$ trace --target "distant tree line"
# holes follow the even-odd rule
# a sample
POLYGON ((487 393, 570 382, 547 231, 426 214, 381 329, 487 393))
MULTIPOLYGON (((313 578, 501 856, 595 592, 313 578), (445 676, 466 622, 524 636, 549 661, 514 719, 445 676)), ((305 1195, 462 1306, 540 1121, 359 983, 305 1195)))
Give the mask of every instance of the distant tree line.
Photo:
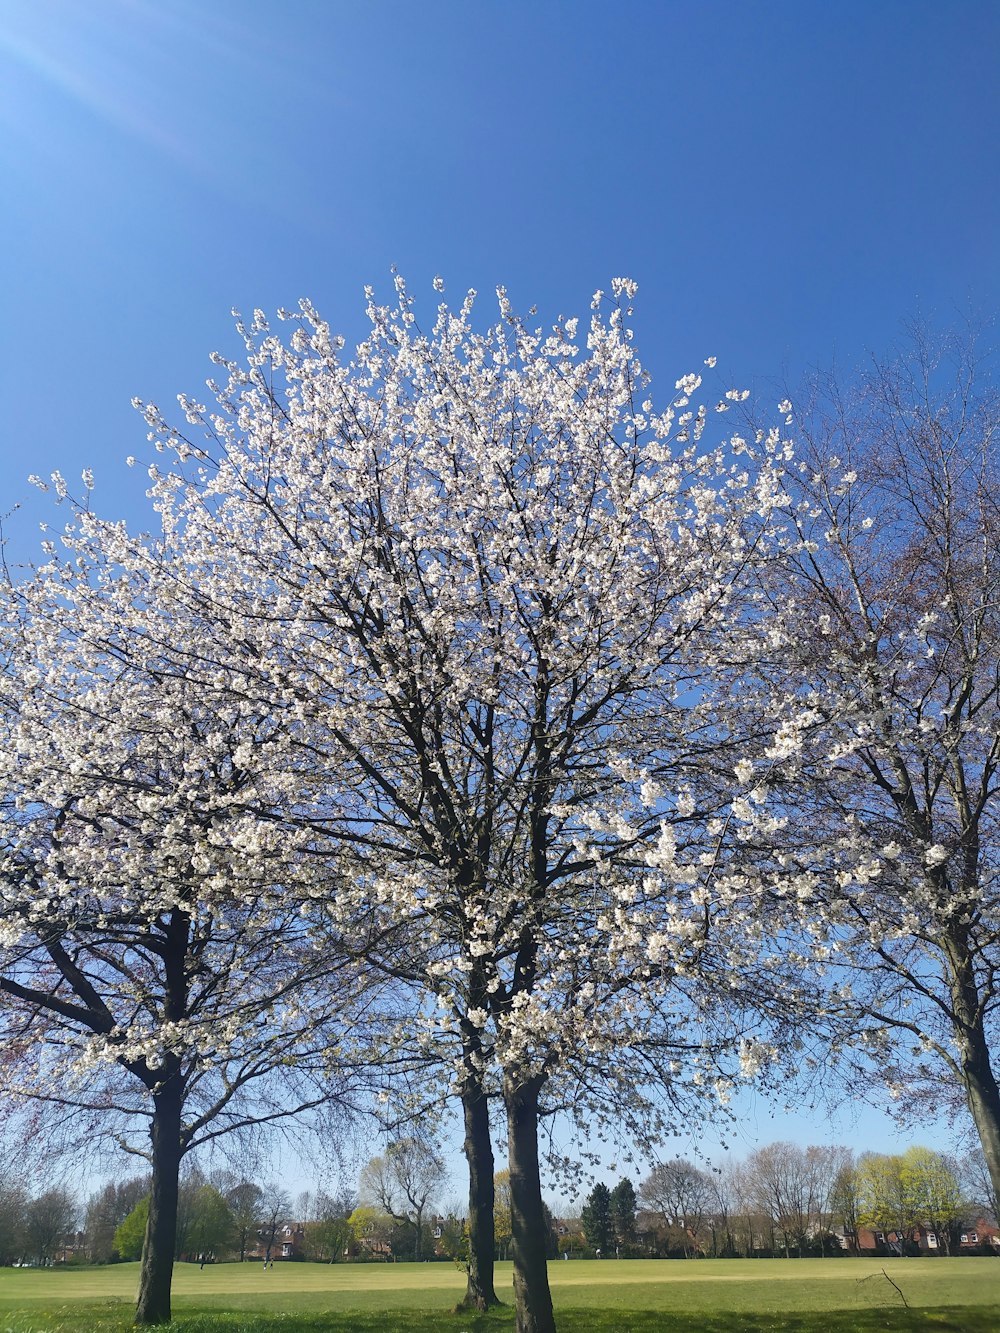
MULTIPOLYGON (((330 1262, 345 1255, 351 1235, 347 1220, 356 1207, 354 1193, 307 1192, 294 1201, 280 1185, 266 1182, 259 1184, 226 1170, 206 1174, 194 1166, 181 1181, 178 1194, 178 1222, 175 1258, 203 1263, 256 1258, 268 1263, 275 1255, 330 1262), (294 1255, 282 1252, 283 1244, 294 1250, 294 1255)), ((150 1176, 140 1174, 108 1182, 85 1198, 65 1184, 47 1186, 35 1194, 8 1178, 0 1182, 0 1265, 107 1264, 140 1259, 148 1221, 150 1176)))
POLYGON ((859 1153, 841 1146, 801 1146, 778 1141, 753 1151, 744 1159, 709 1168, 678 1158, 656 1165, 636 1189, 627 1178, 612 1187, 599 1181, 588 1194, 577 1227, 564 1225, 558 1244, 562 1252, 598 1257, 744 1257, 824 1257, 868 1250, 904 1254, 925 1250, 945 1254, 964 1252, 976 1247, 994 1252, 982 1227, 997 1228, 997 1203, 982 1155, 977 1149, 960 1159, 916 1145, 899 1154, 859 1153))
MULTIPOLYGON (((997 1202, 983 1156, 977 1149, 957 1158, 916 1145, 899 1154, 861 1153, 836 1145, 802 1147, 777 1141, 714 1168, 678 1158, 658 1164, 636 1185, 628 1178, 594 1184, 578 1218, 558 1218, 545 1206, 545 1257, 643 1258, 822 1257, 870 1251, 905 1254, 928 1249, 944 1254, 994 1249, 987 1233, 998 1224, 997 1202)), ((276 1182, 258 1183, 231 1171, 189 1169, 179 1187, 176 1259, 199 1263, 302 1260, 320 1262, 468 1261, 469 1220, 440 1206, 447 1175, 436 1146, 409 1137, 394 1141, 360 1171, 359 1191, 306 1191, 295 1200, 276 1182)), ((106 1264, 140 1259, 148 1218, 150 1177, 136 1175, 109 1182, 83 1200, 66 1185, 51 1185, 34 1195, 8 1178, 0 1182, 0 1265, 106 1264)), ((495 1175, 494 1259, 509 1260, 511 1240, 509 1171, 495 1175)))

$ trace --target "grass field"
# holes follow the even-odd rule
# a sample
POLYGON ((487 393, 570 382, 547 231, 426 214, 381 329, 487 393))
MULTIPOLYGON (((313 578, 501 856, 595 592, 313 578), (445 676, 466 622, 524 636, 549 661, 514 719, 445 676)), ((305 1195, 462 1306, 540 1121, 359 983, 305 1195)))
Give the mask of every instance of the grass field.
MULTIPOLYGON (((560 1333, 751 1333, 829 1333, 933 1329, 946 1333, 996 1333, 1000 1328, 1000 1262, 993 1258, 866 1260, 837 1259, 796 1261, 576 1261, 549 1265, 560 1333)), ((177 1266, 174 1288, 175 1328, 191 1333, 501 1333, 513 1327, 509 1307, 487 1317, 451 1313, 464 1288, 464 1276, 453 1267, 444 1264, 368 1266, 279 1265, 269 1271, 250 1265, 177 1266)), ((86 1333, 127 1329, 139 1270, 132 1264, 81 1270, 0 1269, 0 1329, 5 1333, 86 1333)), ((510 1301, 510 1265, 498 1265, 498 1293, 510 1301)))

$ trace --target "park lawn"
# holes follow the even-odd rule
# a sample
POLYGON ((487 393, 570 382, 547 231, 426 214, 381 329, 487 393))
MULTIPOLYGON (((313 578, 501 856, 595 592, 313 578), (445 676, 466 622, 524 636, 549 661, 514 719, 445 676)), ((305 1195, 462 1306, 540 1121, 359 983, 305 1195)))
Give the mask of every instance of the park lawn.
MULTIPOLYGON (((711 1261, 571 1261, 549 1265, 560 1333, 751 1333, 812 1333, 866 1333, 870 1330, 938 1329, 942 1333, 994 1333, 1000 1326, 1000 1264, 993 1258, 866 1260, 841 1258, 825 1260, 711 1261)), ((346 1265, 279 1264, 266 1272, 256 1264, 208 1266, 177 1265, 174 1287, 175 1326, 186 1333, 435 1333, 507 1333, 514 1325, 510 1308, 485 1317, 449 1313, 464 1291, 464 1274, 448 1264, 346 1265)), ((0 1269, 0 1333, 78 1333, 129 1328, 139 1266, 130 1264, 94 1269, 0 1269)), ((498 1293, 510 1302, 510 1264, 500 1264, 497 1275, 498 1293)))
MULTIPOLYGON (((586 1310, 560 1311, 557 1316, 558 1333, 997 1333, 998 1307, 965 1307, 928 1311, 906 1309, 763 1315, 728 1312, 693 1316, 650 1311, 626 1313, 586 1310)), ((514 1333, 514 1311, 508 1307, 502 1311, 478 1316, 448 1312, 305 1314, 274 1315, 198 1314, 182 1316, 159 1333, 514 1333)), ((91 1311, 82 1306, 71 1313, 0 1315, 1 1333, 130 1333, 133 1327, 126 1312, 91 1311)))

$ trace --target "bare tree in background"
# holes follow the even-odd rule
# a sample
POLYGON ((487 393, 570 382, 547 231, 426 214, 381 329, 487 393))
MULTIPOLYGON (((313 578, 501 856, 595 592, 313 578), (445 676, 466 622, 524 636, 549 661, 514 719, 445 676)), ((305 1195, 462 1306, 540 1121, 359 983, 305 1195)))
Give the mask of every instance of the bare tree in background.
POLYGON ((273 1254, 281 1228, 290 1219, 291 1199, 287 1191, 275 1181, 269 1181, 262 1185, 260 1192, 259 1210, 257 1225, 257 1237, 263 1249, 263 1262, 265 1269, 273 1261, 273 1254))
POLYGON ((24 1227, 25 1251, 41 1266, 51 1265, 59 1251, 75 1228, 78 1215, 78 1206, 75 1196, 67 1187, 53 1186, 29 1201, 25 1210, 24 1227))
POLYGON ((28 1205, 28 1194, 23 1184, 8 1165, 0 1176, 0 1265, 6 1266, 15 1262, 23 1253, 25 1219, 28 1205))
POLYGON ((1000 1218, 997 1195, 984 1155, 979 1147, 965 1154, 958 1163, 959 1175, 966 1196, 975 1209, 979 1210, 984 1219, 996 1225, 1000 1218))
POLYGON ((859 1224, 860 1205, 859 1185, 853 1152, 849 1149, 842 1149, 843 1159, 837 1171, 830 1194, 829 1205, 833 1226, 840 1228, 848 1248, 855 1252, 859 1251, 859 1224))
POLYGON ((249 1248, 256 1246, 258 1229, 263 1209, 263 1192, 260 1186, 244 1178, 225 1186, 224 1193, 234 1219, 235 1236, 240 1255, 240 1263, 244 1262, 249 1248))
POLYGON ((654 1167, 649 1176, 639 1184, 638 1198, 642 1205, 660 1216, 666 1225, 676 1231, 686 1257, 693 1257, 702 1247, 707 1222, 712 1212, 715 1200, 711 1177, 707 1172, 683 1159, 675 1159, 654 1167))
POLYGON ((101 1189, 90 1196, 86 1208, 86 1225, 88 1252, 92 1263, 108 1263, 114 1252, 114 1234, 120 1224, 131 1212, 139 1201, 149 1193, 150 1185, 148 1176, 134 1176, 110 1181, 101 1189))
POLYGON ((447 1178, 446 1171, 436 1146, 421 1139, 409 1136, 390 1143, 384 1156, 373 1158, 362 1171, 360 1189, 362 1197, 379 1206, 396 1221, 410 1223, 414 1231, 414 1259, 419 1262, 423 1256, 424 1214, 430 1202, 438 1196, 447 1178))
POLYGON ((778 859, 772 883, 779 893, 795 895, 811 914, 817 960, 834 964, 829 978, 849 978, 858 1026, 869 1030, 873 1060, 897 1093, 933 1089, 936 1109, 957 1086, 976 1125, 995 1194, 1000 1191, 1000 1095, 995 1064, 1000 1004, 1000 404, 989 366, 971 336, 933 340, 918 328, 900 359, 877 363, 856 393, 844 394, 831 379, 797 421, 799 473, 788 477, 787 552, 770 585, 772 667, 768 682, 777 739, 758 760, 756 779, 781 827, 771 841, 778 859), (892 1051, 877 1046, 879 1032, 892 1037, 892 1051))

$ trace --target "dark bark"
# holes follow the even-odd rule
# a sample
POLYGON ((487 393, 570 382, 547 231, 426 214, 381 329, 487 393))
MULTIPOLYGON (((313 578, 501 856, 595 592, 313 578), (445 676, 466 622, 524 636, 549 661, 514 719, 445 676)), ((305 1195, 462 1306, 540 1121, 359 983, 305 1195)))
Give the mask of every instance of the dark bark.
POLYGON ((464 1123, 464 1149, 469 1171, 469 1255, 467 1289, 461 1307, 482 1310, 500 1304, 494 1288, 494 1158, 490 1133, 488 1100, 481 1087, 469 1081, 462 1092, 464 1123))
POLYGON ((139 1291, 135 1319, 136 1325, 158 1325, 171 1320, 171 1287, 177 1231, 179 1169, 182 1156, 181 1119, 183 1100, 182 1080, 178 1071, 174 1071, 153 1092, 153 1116, 151 1128, 152 1172, 149 1211, 142 1256, 139 1291))
POLYGON ((977 1023, 970 1031, 965 1032, 966 1044, 962 1062, 962 1071, 969 1108, 976 1126, 995 1195, 1000 1197, 1000 1091, 991 1067, 989 1048, 981 1023, 977 1023))
MULTIPOLYGON (((992 1068, 990 1047, 987 1037, 983 1018, 989 996, 983 996, 976 978, 968 923, 962 921, 949 923, 943 943, 951 974, 952 1019, 960 1055, 961 1076, 970 1112, 976 1126, 995 1195, 1000 1198, 1000 1091, 992 1068)), ((976 855, 969 869, 966 888, 978 886, 978 877, 974 874, 979 860, 976 855)))
POLYGON ((512 1250, 516 1312, 516 1333, 556 1333, 546 1260, 546 1225, 541 1190, 538 1154, 538 1083, 532 1082, 516 1088, 505 1088, 508 1127, 511 1209, 512 1250))

